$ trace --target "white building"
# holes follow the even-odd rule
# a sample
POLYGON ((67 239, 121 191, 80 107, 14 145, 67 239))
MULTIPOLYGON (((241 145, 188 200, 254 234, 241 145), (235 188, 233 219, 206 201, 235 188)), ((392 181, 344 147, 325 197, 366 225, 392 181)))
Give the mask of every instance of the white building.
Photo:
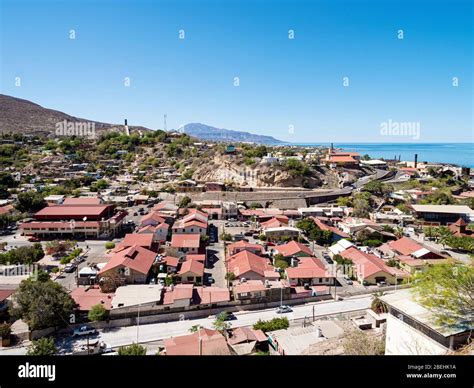
POLYGON ((385 355, 440 355, 445 354, 451 350, 455 350, 467 344, 472 330, 472 322, 460 323, 453 327, 443 327, 436 324, 433 314, 427 309, 414 300, 411 289, 406 289, 380 297, 387 304, 389 311, 387 319, 385 355))

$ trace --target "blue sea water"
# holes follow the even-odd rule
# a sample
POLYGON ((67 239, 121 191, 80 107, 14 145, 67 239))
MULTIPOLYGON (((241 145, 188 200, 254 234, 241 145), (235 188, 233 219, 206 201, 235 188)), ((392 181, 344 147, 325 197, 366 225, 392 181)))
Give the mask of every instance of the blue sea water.
MULTIPOLYGON (((448 163, 466 167, 474 168, 474 143, 334 143, 334 148, 341 148, 346 151, 352 151, 360 153, 362 155, 368 154, 371 158, 379 158, 392 159, 400 157, 402 161, 413 161, 416 153, 418 156, 418 162, 426 161, 431 162, 448 163)), ((317 145, 329 146, 329 143, 321 143, 319 144, 313 143, 311 144, 296 144, 300 146, 319 146, 317 145)))

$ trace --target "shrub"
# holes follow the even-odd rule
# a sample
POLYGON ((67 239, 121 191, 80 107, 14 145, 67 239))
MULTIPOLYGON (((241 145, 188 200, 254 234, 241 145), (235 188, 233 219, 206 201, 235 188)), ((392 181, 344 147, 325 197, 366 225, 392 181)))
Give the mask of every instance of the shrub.
POLYGON ((115 243, 113 242, 106 242, 105 245, 105 249, 113 249, 115 247, 115 243))
POLYGON ((257 321, 258 322, 253 325, 253 329, 257 330, 261 330, 264 332, 273 331, 282 329, 286 329, 289 327, 289 323, 288 318, 284 317, 280 318, 274 318, 268 321, 261 320, 261 319, 257 321))
POLYGON ((50 338, 44 337, 45 338, 40 338, 36 340, 33 340, 31 345, 29 346, 27 351, 27 355, 40 356, 48 356, 57 354, 57 349, 54 342, 54 340, 51 336, 50 338))
POLYGON ((11 332, 11 327, 10 325, 5 323, 6 324, 0 324, 0 337, 7 338, 10 336, 11 332))
POLYGON ((107 319, 109 315, 109 311, 101 304, 99 304, 92 306, 92 307, 88 314, 88 319, 93 322, 102 321, 107 319))
POLYGON ((138 344, 134 343, 131 345, 127 346, 123 346, 119 348, 118 353, 121 356, 141 356, 146 355, 146 348, 138 344))

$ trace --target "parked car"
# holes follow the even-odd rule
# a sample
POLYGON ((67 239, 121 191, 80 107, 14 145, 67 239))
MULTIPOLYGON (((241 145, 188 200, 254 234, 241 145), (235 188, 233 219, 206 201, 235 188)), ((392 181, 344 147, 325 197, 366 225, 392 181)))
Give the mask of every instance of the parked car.
POLYGON ((31 242, 39 242, 40 240, 39 238, 35 236, 30 236, 32 237, 28 238, 28 241, 31 242))
POLYGON ((86 325, 85 325, 75 329, 74 330, 72 334, 73 337, 77 337, 87 335, 93 335, 97 333, 97 331, 94 327, 86 325))
POLYGON ((288 313, 292 312, 292 309, 287 305, 280 305, 276 310, 276 312, 277 314, 288 313))
POLYGON ((346 279, 345 280, 348 285, 353 285, 353 281, 349 278, 348 278, 346 279))
POLYGON ((66 265, 64 269, 64 272, 69 273, 71 273, 75 271, 76 267, 74 264, 70 263, 66 265))
POLYGON ((238 318, 231 312, 223 312, 225 315, 225 319, 223 320, 228 321, 235 320, 238 318))
POLYGON ((211 276, 208 278, 208 282, 211 284, 215 283, 215 279, 211 276))
POLYGON ((388 284, 384 281, 381 281, 377 283, 378 287, 382 287, 387 285, 388 284))

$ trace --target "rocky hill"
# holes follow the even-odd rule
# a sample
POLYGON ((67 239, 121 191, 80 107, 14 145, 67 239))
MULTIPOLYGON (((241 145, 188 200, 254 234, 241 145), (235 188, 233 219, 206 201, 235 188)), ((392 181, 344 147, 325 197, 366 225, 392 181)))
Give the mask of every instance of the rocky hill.
MULTIPOLYGON (((53 135, 56 132, 57 124, 66 121, 69 123, 93 123, 95 126, 95 130, 99 133, 103 131, 124 131, 124 125, 106 123, 75 117, 65 113, 56 110, 45 108, 30 101, 6 95, 0 94, 0 133, 11 133, 53 135)), ((149 129, 142 127, 134 126, 130 126, 130 131, 148 131, 149 129)))

